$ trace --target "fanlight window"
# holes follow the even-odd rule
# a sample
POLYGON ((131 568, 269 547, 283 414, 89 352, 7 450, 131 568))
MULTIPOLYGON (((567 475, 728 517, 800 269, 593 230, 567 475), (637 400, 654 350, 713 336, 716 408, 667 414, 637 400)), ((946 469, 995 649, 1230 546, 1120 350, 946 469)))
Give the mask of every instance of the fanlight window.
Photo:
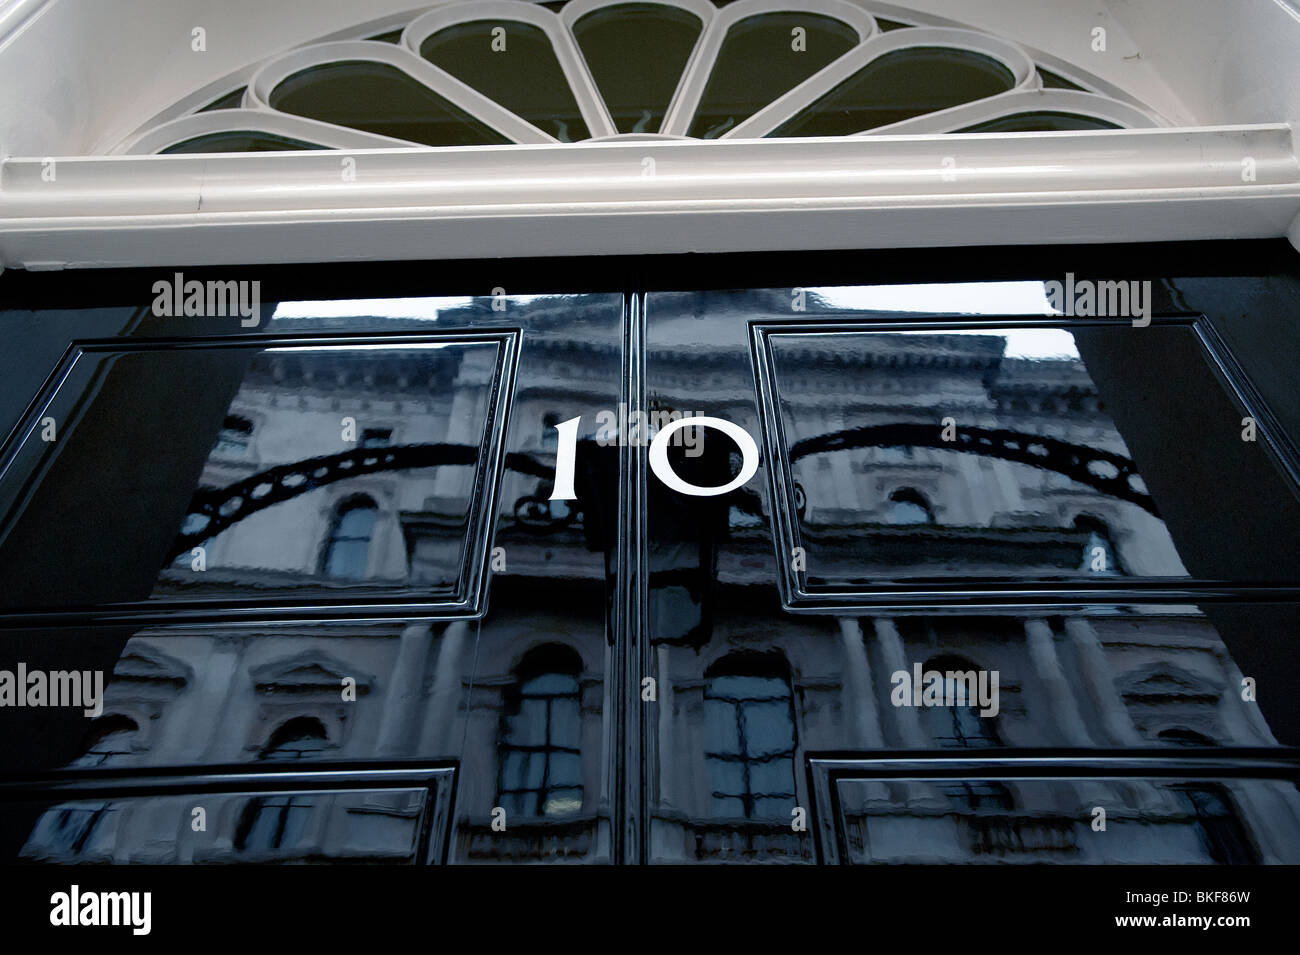
POLYGON ((328 40, 291 50, 198 95, 122 147, 130 153, 243 152, 525 143, 573 143, 634 137, 691 139, 877 135, 884 133, 995 133, 1152 127, 1164 122, 1097 81, 1055 61, 1049 70, 1018 44, 978 31, 935 25, 919 12, 913 22, 875 17, 867 7, 841 0, 644 0, 576 0, 542 5, 518 0, 478 0, 439 5, 425 13, 358 26, 354 39, 328 40))

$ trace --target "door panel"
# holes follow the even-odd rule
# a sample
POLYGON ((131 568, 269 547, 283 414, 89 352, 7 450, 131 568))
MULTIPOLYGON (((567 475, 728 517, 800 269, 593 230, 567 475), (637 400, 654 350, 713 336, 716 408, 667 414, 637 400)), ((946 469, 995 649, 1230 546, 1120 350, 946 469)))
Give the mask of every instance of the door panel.
MULTIPOLYGON (((705 415, 740 423, 762 447, 762 465, 751 480, 728 494, 697 498, 648 482, 647 625, 642 665, 659 692, 645 719, 647 856, 651 862, 1066 863, 1287 861, 1299 834, 1293 768, 1278 778, 1242 779, 1244 753, 1296 746, 1300 733, 1281 674, 1294 672, 1297 619, 1294 597, 1300 508, 1289 441, 1261 397, 1236 379, 1209 317, 1173 314, 1136 327, 1129 320, 1054 319, 1041 280, 963 284, 958 316, 953 288, 932 283, 648 293, 646 307, 646 407, 648 415, 705 415), (1077 754, 1080 766, 1070 778, 1019 780, 1028 759, 1040 753, 1077 754), (1178 774, 1178 760, 1211 749, 1222 761, 1178 774), (1114 773, 1107 761, 1134 750, 1151 760, 1114 773), (1095 807, 1110 813, 1110 843, 1091 827, 1095 807), (1266 679, 1279 697, 1264 708, 1255 692, 1266 679), (994 759, 980 773, 960 754, 994 759), (829 759, 839 774, 828 784, 819 775, 829 759), (1259 427, 1244 441, 1245 416, 1259 427)), ((726 485, 745 457, 732 438, 712 428, 667 452, 680 477, 701 486, 726 485)))
POLYGON ((582 262, 313 266, 186 273, 110 272, 81 285, 9 272, 0 278, 0 324, 16 344, 0 355, 0 692, 0 856, 20 861, 513 863, 1292 862, 1297 839, 1300 636, 1294 395, 1276 357, 1300 347, 1300 287, 1292 249, 1238 246, 706 257, 582 262), (1150 282, 1151 323, 1058 314, 1045 291, 1066 274, 1150 282), (260 322, 247 327, 238 312, 158 315, 155 284, 260 282, 260 322), (682 426, 653 454, 656 434, 694 415, 741 428, 682 426), (754 475, 724 494, 683 493, 726 485, 753 457, 754 475))
POLYGON ((0 671, 48 681, 48 692, 1 711, 0 797, 8 801, 3 852, 22 861, 218 862, 345 861, 608 861, 611 857, 611 591, 619 571, 610 522, 618 501, 618 465, 588 440, 581 457, 582 502, 549 502, 556 456, 554 423, 620 402, 624 294, 427 295, 417 270, 398 271, 409 298, 367 278, 340 294, 317 288, 322 272, 220 275, 220 281, 264 281, 259 327, 243 328, 237 315, 159 317, 141 292, 172 276, 119 273, 102 294, 134 305, 60 308, 71 293, 2 315, 11 330, 32 329, 27 369, 16 368, 5 396, 9 418, 0 563, 4 578, 0 671), (254 777, 239 793, 207 791, 213 775, 285 768, 303 788, 261 792, 254 777), (364 790, 348 784, 349 773, 383 771, 404 778, 438 766, 437 802, 423 787, 364 790), (70 705, 71 678, 54 694, 56 672, 103 679, 97 706, 70 705), (166 775, 182 769, 194 775, 195 791, 176 793, 166 775), (320 767, 341 770, 326 788, 315 784, 320 767), (188 828, 195 807, 206 812, 206 831, 188 828))

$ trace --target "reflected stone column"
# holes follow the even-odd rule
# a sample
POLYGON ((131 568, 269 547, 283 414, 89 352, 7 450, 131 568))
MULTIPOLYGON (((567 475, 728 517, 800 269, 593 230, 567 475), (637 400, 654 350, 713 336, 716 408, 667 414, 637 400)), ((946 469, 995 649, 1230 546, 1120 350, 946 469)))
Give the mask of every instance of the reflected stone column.
POLYGON ((870 666, 859 622, 856 618, 845 617, 839 619, 845 662, 841 705, 854 742, 872 749, 883 748, 884 743, 871 676, 870 666))
MULTIPOLYGON (((873 626, 886 671, 891 674, 900 671, 911 672, 911 666, 906 660, 901 638, 893 619, 877 617, 873 619, 873 626)), ((913 706, 894 707, 896 729, 905 748, 920 749, 927 748, 928 740, 921 726, 919 713, 913 706)))
POLYGON ((398 655, 391 671, 389 683, 383 702, 383 710, 376 747, 378 753, 388 755, 404 755, 415 729, 419 724, 417 711, 419 706, 426 661, 432 640, 432 626, 428 623, 420 622, 407 625, 401 634, 398 655))
POLYGON ((1027 648, 1036 673, 1049 698, 1055 720, 1066 742, 1073 746, 1089 746, 1094 744, 1083 722, 1071 688, 1066 678, 1056 651, 1055 636, 1048 623, 1041 619, 1025 620, 1024 627, 1027 639, 1027 648))
MULTIPOLYGON (((1072 689, 1067 680, 1056 650, 1055 635, 1046 620, 1030 619, 1025 621, 1027 648, 1036 673, 1050 700, 1054 718, 1067 744, 1079 747, 1091 747, 1095 744, 1083 721, 1072 689)), ((1085 780, 1077 783, 1077 791, 1087 805, 1080 807, 1087 811, 1096 806, 1104 807, 1113 814, 1116 803, 1115 788, 1097 780, 1085 780)))
MULTIPOLYGON (((873 621, 873 627, 884 665, 885 672, 891 675, 899 671, 910 672, 911 668, 906 659, 902 640, 894 620, 877 616, 873 621)), ((892 707, 895 714, 895 726, 905 749, 928 749, 929 741, 921 725, 919 712, 912 706, 892 707)), ((922 783, 906 782, 901 784, 908 806, 940 809, 947 805, 946 800, 932 787, 922 783)))
POLYGON ((1067 618, 1064 624, 1065 630, 1070 639, 1099 711, 1104 729, 1110 740, 1119 745, 1138 746, 1142 740, 1114 683, 1114 676, 1095 630, 1085 618, 1067 618))
POLYGON ((456 733, 464 684, 463 661, 466 646, 470 639, 470 621, 458 620, 446 625, 439 640, 433 675, 433 683, 430 694, 431 700, 423 726, 421 753, 451 757, 455 755, 464 733, 456 733))
MULTIPOLYGON (((846 727, 851 735, 851 745, 860 745, 869 749, 883 749, 885 745, 878 709, 878 700, 872 681, 870 665, 859 620, 851 617, 842 617, 839 621, 845 661, 843 684, 841 690, 841 706, 845 716, 846 727)), ((879 781, 871 781, 866 784, 864 801, 868 809, 876 808, 887 812, 892 803, 887 783, 879 781)))

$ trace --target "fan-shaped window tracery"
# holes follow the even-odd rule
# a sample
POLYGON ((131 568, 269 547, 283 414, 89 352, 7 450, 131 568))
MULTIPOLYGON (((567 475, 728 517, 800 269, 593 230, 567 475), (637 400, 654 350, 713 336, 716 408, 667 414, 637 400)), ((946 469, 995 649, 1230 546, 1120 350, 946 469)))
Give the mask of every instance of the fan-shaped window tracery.
POLYGON ((1163 125, 1142 107, 1099 91, 1100 83, 1055 62, 1047 69, 1019 44, 978 31, 876 17, 869 6, 842 0, 580 0, 544 5, 515 0, 476 0, 438 5, 403 24, 389 21, 358 26, 355 38, 310 44, 281 54, 213 88, 211 100, 187 114, 153 126, 123 147, 130 153, 240 152, 598 141, 631 137, 716 139, 934 133, 1006 133, 1133 128, 1163 125))

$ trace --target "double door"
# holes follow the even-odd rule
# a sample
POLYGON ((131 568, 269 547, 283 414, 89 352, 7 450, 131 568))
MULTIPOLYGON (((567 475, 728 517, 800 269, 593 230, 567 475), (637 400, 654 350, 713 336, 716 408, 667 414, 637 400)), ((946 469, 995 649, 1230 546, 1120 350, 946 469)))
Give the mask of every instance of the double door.
POLYGON ((1300 830, 1290 681, 1297 667, 1296 409, 1283 358, 1300 325, 1293 250, 1264 245, 969 253, 948 267, 927 253, 417 266, 328 266, 105 273, 79 286, 9 272, 0 283, 7 439, 0 478, 0 623, 11 696, 0 698, 4 854, 19 861, 274 862, 1295 862, 1300 830))

